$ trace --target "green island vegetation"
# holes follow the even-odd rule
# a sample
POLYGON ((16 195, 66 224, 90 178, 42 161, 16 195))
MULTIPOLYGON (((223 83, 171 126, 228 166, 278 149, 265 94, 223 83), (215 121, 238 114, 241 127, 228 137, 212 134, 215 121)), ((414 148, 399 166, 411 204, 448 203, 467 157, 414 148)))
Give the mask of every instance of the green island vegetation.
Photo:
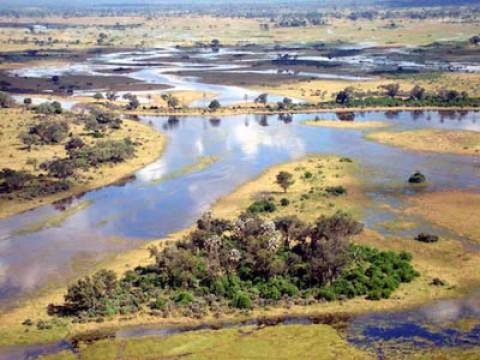
MULTIPOLYGON (((255 204, 233 221, 215 218, 210 214, 206 214, 197 221, 196 229, 184 238, 161 250, 153 247, 149 250, 154 261, 151 265, 138 267, 126 273, 119 279, 113 271, 101 270, 93 275, 80 280, 69 288, 63 305, 49 305, 49 314, 74 317, 75 321, 91 321, 107 316, 122 315, 149 310, 155 312, 178 312, 185 316, 197 317, 227 307, 246 310, 273 304, 282 300, 313 299, 326 301, 363 296, 371 300, 387 298, 403 283, 412 281, 418 274, 410 263, 411 255, 404 252, 381 251, 368 247, 351 244, 350 237, 363 231, 363 226, 345 213, 339 212, 329 217, 323 216, 312 224, 306 224, 295 217, 285 217, 267 221, 257 215, 259 205, 255 204)), ((270 209, 261 211, 274 212, 270 209)))

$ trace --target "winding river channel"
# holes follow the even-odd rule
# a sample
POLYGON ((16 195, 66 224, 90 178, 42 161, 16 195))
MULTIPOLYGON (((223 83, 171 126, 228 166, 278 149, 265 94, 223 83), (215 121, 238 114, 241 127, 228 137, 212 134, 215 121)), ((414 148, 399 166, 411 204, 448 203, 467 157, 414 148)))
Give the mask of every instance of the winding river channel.
MULTIPOLYGON (((212 118, 208 116, 167 117, 163 116, 140 117, 142 121, 165 133, 169 139, 167 150, 158 160, 142 169, 126 181, 89 192, 79 197, 0 220, 0 305, 7 308, 19 299, 30 296, 48 285, 65 283, 87 270, 91 265, 112 254, 131 249, 148 240, 161 238, 190 225, 217 200, 245 182, 254 178, 270 166, 312 154, 334 154, 351 158, 360 165, 368 185, 368 195, 372 200, 361 219, 366 225, 387 235, 400 235, 382 226, 385 221, 396 219, 398 215, 385 209, 382 204, 387 203, 397 208, 404 206, 401 196, 410 192, 405 180, 414 170, 421 170, 432 182, 421 191, 457 189, 480 191, 480 158, 474 157, 415 152, 378 144, 364 139, 364 132, 357 130, 310 127, 303 124, 305 120, 316 118, 336 120, 337 113, 270 115, 237 115, 212 118), (219 159, 204 169, 192 172, 181 172, 206 157, 219 159)), ((438 302, 405 312, 367 314, 351 320, 347 332, 347 339, 360 346, 374 346, 377 342, 394 338, 398 341, 443 346, 463 346, 480 345, 480 326, 464 331, 445 328, 443 319, 449 322, 470 318, 480 319, 480 304, 475 297, 438 302)), ((355 121, 390 121, 395 129, 427 128, 480 130, 480 112, 401 111, 397 112, 357 112, 355 121)), ((0 350, 0 358, 24 358, 58 350, 67 345, 61 343, 46 346, 0 350)), ((440 234, 449 232, 422 220, 414 231, 433 229, 440 234)), ((476 248, 472 239, 456 237, 467 245, 476 248)), ((225 99, 232 94, 224 91, 225 99)), ((206 84, 203 91, 211 91, 206 84)))

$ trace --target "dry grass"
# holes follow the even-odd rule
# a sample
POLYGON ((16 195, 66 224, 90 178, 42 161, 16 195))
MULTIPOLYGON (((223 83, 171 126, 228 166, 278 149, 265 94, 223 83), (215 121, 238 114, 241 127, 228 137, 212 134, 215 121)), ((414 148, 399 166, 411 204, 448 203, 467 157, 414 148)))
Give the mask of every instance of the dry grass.
POLYGON ((406 210, 407 214, 415 215, 424 217, 430 221, 455 232, 462 236, 464 236, 476 241, 480 242, 480 227, 478 223, 478 212, 480 209, 480 193, 457 191, 445 191, 443 192, 418 194, 417 196, 408 198, 411 206, 406 210))
POLYGON ((397 146, 408 149, 419 151, 433 152, 476 156, 480 156, 480 132, 473 131, 453 130, 423 129, 396 132, 398 131, 381 131, 369 133, 366 138, 384 144, 397 146))
POLYGON ((310 102, 315 102, 329 101, 334 99, 337 93, 347 87, 351 87, 357 91, 365 92, 374 91, 378 91, 380 86, 392 83, 398 83, 402 92, 409 92, 416 84, 424 88, 429 92, 435 93, 442 89, 454 89, 460 92, 466 91, 471 97, 480 97, 480 74, 476 73, 444 73, 438 74, 412 75, 407 78, 395 79, 384 78, 362 81, 330 80, 312 80, 295 82, 273 87, 269 86, 256 86, 255 89, 277 95, 303 99, 310 102))
MULTIPOLYGON (((455 19, 426 19, 420 20, 400 19, 396 21, 398 28, 392 29, 385 28, 390 24, 389 20, 379 20, 370 21, 364 20, 352 21, 348 20, 328 19, 330 25, 300 28, 277 28, 271 27, 270 31, 261 31, 260 26, 265 20, 204 16, 160 17, 151 18, 141 17, 65 17, 46 17, 41 21, 65 24, 88 24, 87 28, 46 29, 33 34, 25 28, 4 28, 0 34, 0 41, 3 51, 8 51, 38 48, 85 48, 97 46, 96 42, 100 32, 107 34, 108 47, 133 47, 137 46, 152 47, 173 44, 190 45, 198 41, 208 42, 215 38, 228 45, 247 42, 260 44, 287 43, 301 39, 304 43, 319 42, 371 43, 380 46, 411 45, 423 45, 443 40, 462 41, 479 32, 478 22, 463 23, 455 19), (140 24, 140 26, 123 30, 102 28, 97 25, 113 25, 117 23, 123 24, 140 24), (45 41, 42 47, 33 41, 45 41), (48 43, 49 37, 55 41, 48 43)), ((29 22, 37 22, 39 19, 2 17, 2 21, 29 22)))
MULTIPOLYGON (((19 199, 4 201, 0 204, 0 218, 7 217, 20 212, 53 202, 72 195, 78 194, 116 182, 158 158, 166 144, 166 139, 161 133, 146 125, 135 121, 125 120, 120 130, 110 131, 105 138, 115 140, 129 137, 134 141, 143 144, 136 148, 136 154, 135 158, 114 166, 107 165, 99 168, 81 172, 78 178, 74 180, 72 190, 28 201, 19 199)), ((29 152, 18 138, 19 134, 37 121, 32 113, 24 109, 0 109, 0 146, 7 151, 0 152, 0 169, 7 168, 18 170, 26 170, 39 175, 42 171, 38 169, 38 165, 45 161, 55 158, 62 158, 67 156, 64 144, 33 146, 29 152), (32 159, 36 160, 37 166, 30 165, 32 159)), ((84 135, 83 126, 76 124, 69 118, 69 122, 72 133, 81 137, 88 144, 95 143, 94 139, 84 135)), ((51 117, 57 121, 64 118, 63 116, 51 117)))

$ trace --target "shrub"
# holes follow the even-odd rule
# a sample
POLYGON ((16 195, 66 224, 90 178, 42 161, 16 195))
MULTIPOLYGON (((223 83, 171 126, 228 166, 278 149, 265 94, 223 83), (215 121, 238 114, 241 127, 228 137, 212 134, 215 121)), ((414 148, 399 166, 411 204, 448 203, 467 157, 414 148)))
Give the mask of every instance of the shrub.
POLYGON ((232 306, 237 308, 240 309, 251 309, 252 307, 252 303, 250 297, 245 292, 241 291, 239 291, 234 297, 232 302, 232 306))
POLYGON ((439 237, 436 235, 425 233, 421 232, 423 233, 418 234, 415 238, 416 241, 427 243, 434 243, 439 241, 439 237))
POLYGON ((333 196, 339 196, 343 195, 347 193, 347 190, 342 186, 331 186, 326 188, 325 189, 326 193, 333 196))
POLYGON ((33 109, 34 112, 48 115, 51 114, 61 114, 63 111, 61 104, 57 101, 55 101, 50 103, 46 102, 36 106, 33 109))
POLYGON ((260 200, 262 201, 257 201, 250 205, 247 211, 254 214, 259 213, 263 213, 267 212, 268 213, 272 213, 277 210, 276 209, 276 205, 272 202, 267 200, 260 200))
POLYGON ((314 176, 313 175, 311 172, 307 171, 304 173, 304 178, 306 179, 310 179, 314 176))
POLYGON ((163 310, 166 306, 167 305, 167 301, 165 298, 159 297, 148 306, 153 310, 163 310))
POLYGON ((12 169, 4 168, 0 173, 0 193, 11 193, 23 189, 28 182, 34 178, 34 176, 30 174, 25 171, 17 171, 12 169))
POLYGON ((187 291, 182 291, 178 293, 177 293, 174 298, 174 301, 181 306, 186 306, 190 304, 194 301, 194 297, 192 293, 187 291))
POLYGON ((66 122, 44 121, 34 126, 29 129, 28 133, 23 133, 19 136, 22 142, 27 145, 37 145, 58 144, 62 142, 68 135, 69 127, 66 122))
POLYGON ((75 171, 76 165, 71 159, 59 159, 55 160, 41 164, 41 168, 47 169, 49 175, 56 178, 64 179, 73 175, 75 171))
POLYGON ((342 162, 351 163, 353 162, 352 159, 351 159, 347 157, 343 157, 338 161, 342 162))
POLYGON ((0 92, 0 107, 3 108, 10 108, 15 106, 15 102, 13 98, 8 94, 4 92, 0 92))
POLYGON ((283 207, 287 207, 290 203, 290 201, 286 198, 282 198, 280 201, 281 206, 283 207))
POLYGON ((121 140, 109 140, 100 142, 92 146, 85 146, 71 153, 71 157, 77 160, 83 160, 91 166, 97 166, 103 163, 119 163, 124 161, 133 157, 135 153, 135 147, 130 139, 125 139, 121 140))
POLYGON ((209 107, 208 105, 209 110, 214 111, 216 111, 221 108, 221 105, 218 100, 215 99, 210 102, 209 107))
POLYGON ((421 172, 417 171, 409 177, 408 182, 413 184, 417 184, 426 182, 426 177, 421 172))

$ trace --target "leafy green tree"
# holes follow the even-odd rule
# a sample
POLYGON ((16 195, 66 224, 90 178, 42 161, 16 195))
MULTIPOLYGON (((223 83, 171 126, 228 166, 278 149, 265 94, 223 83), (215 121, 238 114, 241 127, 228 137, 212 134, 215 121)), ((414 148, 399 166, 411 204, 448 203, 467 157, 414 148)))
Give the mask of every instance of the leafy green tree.
POLYGON ((277 174, 276 179, 276 183, 283 189, 285 193, 287 192, 288 188, 294 184, 293 176, 290 172, 282 171, 277 174))

